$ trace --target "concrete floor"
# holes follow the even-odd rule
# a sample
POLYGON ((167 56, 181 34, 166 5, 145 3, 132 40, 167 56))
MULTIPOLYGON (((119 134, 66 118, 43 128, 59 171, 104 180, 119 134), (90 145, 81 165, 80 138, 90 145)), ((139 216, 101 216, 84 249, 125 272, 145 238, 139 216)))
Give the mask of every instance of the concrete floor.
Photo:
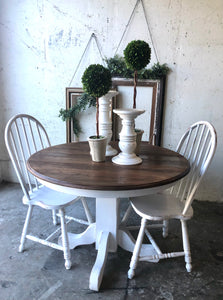
MULTIPOLYGON (((109 253, 100 292, 94 292, 88 289, 90 273, 96 258, 96 252, 94 245, 80 246, 72 251, 72 269, 67 271, 64 267, 64 261, 62 252, 30 241, 26 242, 26 250, 22 253, 17 252, 21 232, 27 208, 21 203, 22 192, 18 184, 5 183, 0 185, 0 300, 12 300, 75 299, 79 300, 84 299, 146 299, 157 300, 166 299, 171 300, 194 299, 211 300, 223 299, 223 241, 222 237, 223 219, 223 203, 194 202, 194 218, 188 222, 193 264, 193 271, 187 274, 183 257, 173 259, 163 260, 156 264, 145 262, 140 262, 137 269, 135 278, 131 280, 126 279, 131 254, 119 248, 117 253, 109 253)), ((170 226, 170 233, 166 240, 163 239, 159 230, 154 231, 154 235, 159 242, 162 250, 181 249, 181 235, 179 223, 174 221, 170 226)), ((46 231, 52 228, 51 214, 37 207, 32 220, 32 232, 41 232, 43 237, 46 231), (41 225, 42 231, 38 230, 41 225)), ((78 204, 68 210, 68 214, 77 215, 83 214, 83 208, 78 204)), ((78 232, 82 232, 85 226, 73 223, 71 230, 78 232)), ((135 223, 140 220, 133 214, 129 222, 135 223)), ((94 212, 94 199, 88 199, 92 211, 94 212)), ((121 206, 122 213, 127 205, 127 201, 123 200, 121 206)))

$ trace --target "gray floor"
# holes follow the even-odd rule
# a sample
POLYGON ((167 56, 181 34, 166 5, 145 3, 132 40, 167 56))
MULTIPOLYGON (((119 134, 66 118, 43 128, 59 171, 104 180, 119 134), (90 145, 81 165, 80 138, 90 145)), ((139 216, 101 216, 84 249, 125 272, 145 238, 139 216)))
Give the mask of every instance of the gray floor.
MULTIPOLYGON (((188 224, 192 252, 193 270, 190 274, 186 272, 183 257, 173 259, 163 260, 156 264, 140 262, 134 279, 128 281, 127 274, 131 254, 119 248, 117 253, 109 253, 100 292, 92 292, 88 287, 90 273, 96 257, 96 252, 94 245, 82 246, 72 250, 72 262, 73 266, 71 270, 65 270, 62 252, 30 241, 26 242, 26 251, 22 253, 17 252, 21 232, 27 208, 21 202, 22 193, 18 184, 5 184, 0 185, 0 300, 64 299, 157 299, 180 299, 223 299, 223 241, 222 237, 223 219, 223 204, 194 201, 194 218, 188 224)), ((166 241, 162 237, 158 229, 153 234, 160 243, 162 250, 181 249, 181 236, 179 223, 174 221, 170 227, 170 233, 166 241)), ((32 232, 41 232, 42 236, 52 227, 51 214, 41 209, 36 208, 32 222, 32 232)), ((68 209, 68 214, 78 215, 84 212, 79 204, 68 209)), ((81 225, 73 223, 71 230, 79 233, 85 228, 81 225)), ((133 213, 129 222, 134 223, 140 221, 133 213)), ((94 212, 94 199, 88 199, 92 211, 94 212)), ((123 199, 121 206, 123 212, 128 203, 123 199)))

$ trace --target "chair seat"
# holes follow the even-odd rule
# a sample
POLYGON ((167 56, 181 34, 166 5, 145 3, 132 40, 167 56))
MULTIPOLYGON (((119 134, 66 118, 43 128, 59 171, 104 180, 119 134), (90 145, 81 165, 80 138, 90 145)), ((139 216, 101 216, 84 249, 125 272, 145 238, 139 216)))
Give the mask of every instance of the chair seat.
POLYGON ((42 188, 36 189, 35 189, 33 193, 30 194, 30 196, 31 200, 28 200, 26 196, 23 196, 23 202, 24 204, 29 205, 29 204, 39 206, 45 209, 59 209, 60 207, 64 207, 73 203, 77 201, 80 197, 73 195, 67 194, 53 190, 50 189, 44 186, 40 187, 42 188))
POLYGON ((161 193, 159 194, 153 194, 135 198, 131 198, 132 205, 135 210, 140 216, 149 220, 159 221, 160 220, 167 220, 172 218, 181 219, 190 219, 193 215, 193 210, 191 206, 187 213, 187 214, 183 216, 182 213, 185 203, 181 201, 177 198, 170 194, 161 193))

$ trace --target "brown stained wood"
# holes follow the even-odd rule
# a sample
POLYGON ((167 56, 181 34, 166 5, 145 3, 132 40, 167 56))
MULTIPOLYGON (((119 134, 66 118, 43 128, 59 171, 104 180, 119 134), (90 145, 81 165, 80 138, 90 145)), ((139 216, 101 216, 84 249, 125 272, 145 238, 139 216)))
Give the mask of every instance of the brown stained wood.
POLYGON ((155 130, 154 131, 155 123, 155 117, 156 109, 157 97, 156 99, 157 93, 157 85, 158 84, 154 85, 152 96, 151 114, 150 123, 150 130, 149 141, 151 144, 155 144, 153 142, 154 138, 155 130))
MULTIPOLYGON (((126 190, 148 188, 159 186, 173 182, 187 174, 189 171, 189 163, 184 157, 170 150, 156 146, 152 146, 147 142, 142 142, 140 156, 143 160, 143 163, 139 165, 127 166, 117 165, 111 162, 111 157, 106 157, 106 162, 98 163, 92 161, 90 156, 88 142, 79 142, 59 145, 47 148, 32 155, 28 160, 27 165, 30 172, 38 178, 42 179, 51 183, 58 184, 63 186, 93 190, 126 190)), ((113 146, 118 149, 118 144, 114 141, 113 146)))

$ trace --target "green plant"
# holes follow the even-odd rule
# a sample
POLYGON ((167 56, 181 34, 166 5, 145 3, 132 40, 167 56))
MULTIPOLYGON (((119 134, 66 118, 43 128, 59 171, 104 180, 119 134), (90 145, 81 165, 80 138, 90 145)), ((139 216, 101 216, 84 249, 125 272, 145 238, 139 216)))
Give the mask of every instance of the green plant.
POLYGON ((159 62, 155 64, 150 68, 152 69, 145 69, 141 70, 140 74, 138 74, 138 78, 145 79, 160 79, 166 76, 170 70, 168 66, 166 64, 162 64, 162 66, 159 62))
POLYGON ((128 78, 132 78, 134 75, 133 71, 127 68, 124 57, 118 56, 120 55, 115 55, 114 57, 110 58, 106 58, 105 61, 110 72, 112 77, 119 77, 128 78))
POLYGON ((85 71, 82 77, 82 82, 84 91, 88 93, 91 96, 96 97, 96 135, 98 139, 99 137, 99 97, 100 97, 106 94, 109 90, 112 84, 110 71, 106 68, 99 64, 91 64, 85 71))
MULTIPOLYGON (((124 58, 118 55, 113 56, 115 57, 110 58, 106 58, 105 61, 110 72, 112 76, 112 77, 133 78, 135 73, 131 70, 127 68, 124 58)), ((157 80, 155 79, 160 79, 166 76, 170 70, 167 64, 160 64, 159 62, 155 64, 149 69, 144 68, 139 71, 138 72, 138 79, 152 79, 157 80)))
POLYGON ((86 110, 88 108, 97 106, 96 105, 96 98, 91 96, 86 93, 83 93, 81 96, 77 97, 77 102, 72 108, 68 109, 60 109, 59 113, 59 117, 61 117, 63 121, 67 121, 67 120, 71 121, 72 119, 73 123, 73 130, 74 134, 78 137, 81 132, 81 128, 79 122, 78 118, 77 120, 77 115, 81 112, 86 110))
POLYGON ((146 67, 146 65, 150 62, 151 56, 151 49, 149 45, 149 44, 144 41, 140 40, 135 40, 130 42, 127 46, 124 51, 124 56, 126 64, 130 69, 134 70, 134 87, 133 104, 133 108, 136 108, 136 98, 137 90, 136 92, 137 80, 137 75, 138 71, 146 67))
MULTIPOLYGON (((83 111, 91 107, 96 107, 96 98, 91 96, 85 92, 81 96, 77 97, 77 103, 71 108, 67 110, 65 109, 60 109, 59 113, 59 117, 61 117, 63 121, 72 120, 73 126, 73 130, 74 134, 78 137, 81 132, 81 128, 78 120, 77 115, 83 111)), ((134 77, 134 73, 132 70, 128 69, 125 62, 124 57, 116 55, 111 58, 106 58, 105 61, 110 72, 112 77, 132 78, 134 77)), ((153 80, 162 78, 167 75, 170 70, 166 64, 162 64, 156 63, 150 68, 152 69, 147 69, 143 68, 142 70, 138 71, 138 79, 153 79, 153 80)))

